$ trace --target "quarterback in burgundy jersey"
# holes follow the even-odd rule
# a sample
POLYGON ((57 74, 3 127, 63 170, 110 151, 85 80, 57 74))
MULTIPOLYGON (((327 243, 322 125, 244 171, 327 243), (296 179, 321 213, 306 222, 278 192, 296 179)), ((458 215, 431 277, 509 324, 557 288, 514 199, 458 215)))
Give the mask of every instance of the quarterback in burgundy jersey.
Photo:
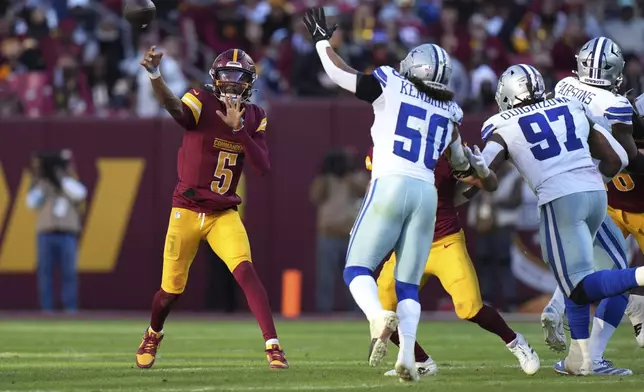
MULTIPOLYGON (((458 219, 456 200, 458 195, 457 181, 452 174, 448 161, 445 157, 440 157, 435 168, 435 184, 438 196, 434 237, 430 254, 420 286, 421 290, 431 275, 438 277, 443 287, 452 298, 456 313, 459 318, 473 322, 486 330, 499 336, 511 350, 518 335, 507 324, 495 309, 483 304, 476 272, 467 251, 464 234, 458 219)), ((394 270, 396 261, 394 253, 384 264, 377 281, 380 300, 384 309, 395 311, 397 306, 395 287, 394 270)), ((436 374, 438 367, 417 342, 415 349, 416 359, 416 367, 420 376, 436 374)), ((366 160, 366 167, 370 171, 372 156, 371 148, 366 160)), ((399 335, 395 332, 390 339, 394 344, 399 345, 399 335)), ((388 371, 385 375, 395 376, 395 371, 388 371)))
POLYGON ((185 130, 178 154, 178 182, 173 195, 173 207, 171 211, 164 252, 161 286, 153 298, 151 320, 136 354, 136 365, 141 368, 153 367, 159 346, 164 336, 163 326, 173 304, 185 290, 190 266, 202 240, 206 240, 214 251, 226 264, 245 293, 250 308, 257 320, 265 340, 265 351, 270 368, 289 368, 278 340, 266 292, 252 264, 249 240, 237 209, 242 200, 236 192, 246 159, 263 174, 270 170, 265 134, 267 126, 266 114, 261 108, 249 103, 256 72, 253 60, 242 50, 232 49, 222 53, 216 58, 210 71, 213 83, 201 89, 192 89, 180 98, 174 96, 160 76, 159 66, 162 55, 152 47, 146 54, 141 64, 148 72, 158 101, 185 130))

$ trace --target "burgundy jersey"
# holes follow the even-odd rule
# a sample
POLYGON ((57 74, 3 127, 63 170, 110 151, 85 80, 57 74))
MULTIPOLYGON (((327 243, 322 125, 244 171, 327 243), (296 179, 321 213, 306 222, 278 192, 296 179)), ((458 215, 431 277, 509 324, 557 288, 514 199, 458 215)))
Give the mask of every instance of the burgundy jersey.
POLYGON ((187 92, 181 99, 184 105, 182 118, 174 118, 186 129, 178 155, 178 175, 179 181, 175 188, 173 196, 173 207, 185 208, 197 212, 210 213, 236 207, 242 202, 236 191, 243 169, 246 155, 265 153, 266 163, 268 158, 264 134, 267 123, 266 115, 262 109, 252 104, 245 104, 244 123, 242 130, 235 134, 232 130, 217 114, 217 109, 225 114, 225 107, 212 93, 205 90, 198 89, 187 92))
MULTIPOLYGON (((461 229, 456 208, 454 204, 455 189, 457 181, 451 174, 451 169, 446 158, 443 155, 438 161, 434 170, 435 180, 435 184, 438 196, 434 237, 433 241, 436 241, 451 234, 458 233, 461 229)), ((371 170, 372 158, 372 149, 371 147, 365 162, 368 170, 371 170)))
POLYGON ((608 193, 608 204, 613 208, 633 213, 644 213, 644 175, 620 173, 607 185, 608 193))

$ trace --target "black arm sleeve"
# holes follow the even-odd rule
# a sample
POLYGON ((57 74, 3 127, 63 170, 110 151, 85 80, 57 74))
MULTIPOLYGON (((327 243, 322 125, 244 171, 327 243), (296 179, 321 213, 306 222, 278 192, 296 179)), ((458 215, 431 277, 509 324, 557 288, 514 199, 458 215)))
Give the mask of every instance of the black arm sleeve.
POLYGON ((379 82, 372 74, 368 74, 358 73, 357 78, 356 89, 355 96, 359 99, 367 102, 372 103, 382 94, 382 90, 381 86, 379 82))

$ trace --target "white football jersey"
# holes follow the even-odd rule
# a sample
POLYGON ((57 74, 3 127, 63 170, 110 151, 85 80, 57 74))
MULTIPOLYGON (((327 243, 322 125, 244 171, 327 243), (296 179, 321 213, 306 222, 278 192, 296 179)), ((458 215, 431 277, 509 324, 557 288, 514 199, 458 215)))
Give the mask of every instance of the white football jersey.
POLYGON ((415 88, 412 83, 391 67, 383 66, 378 68, 372 73, 382 86, 382 94, 373 102, 374 120, 371 130, 373 144, 372 175, 374 179, 387 175, 402 175, 419 179, 434 183, 434 168, 438 160, 450 143, 455 124, 460 125, 463 115, 461 108, 454 101, 440 102, 429 97, 415 88))
POLYGON ((512 161, 538 198, 538 205, 542 205, 551 201, 569 194, 587 191, 605 190, 602 178, 595 168, 589 149, 588 140, 591 129, 583 107, 579 102, 563 98, 553 98, 536 104, 500 112, 487 120, 483 125, 482 137, 485 142, 495 133, 501 136, 507 145, 508 159, 512 161))
POLYGON ((628 125, 632 125, 632 118, 633 108, 628 99, 612 92, 604 89, 584 84, 574 77, 566 77, 557 83, 555 87, 555 97, 565 97, 582 103, 588 116, 596 123, 610 131, 613 124, 619 123, 628 125))

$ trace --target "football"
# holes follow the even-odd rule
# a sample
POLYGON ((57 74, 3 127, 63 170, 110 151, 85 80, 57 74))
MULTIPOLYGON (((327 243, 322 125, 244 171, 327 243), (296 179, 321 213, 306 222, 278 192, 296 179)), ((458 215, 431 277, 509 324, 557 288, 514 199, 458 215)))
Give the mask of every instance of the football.
POLYGON ((148 26, 154 19, 156 12, 156 5, 150 0, 127 0, 124 10, 124 17, 130 24, 134 28, 142 29, 148 26))

